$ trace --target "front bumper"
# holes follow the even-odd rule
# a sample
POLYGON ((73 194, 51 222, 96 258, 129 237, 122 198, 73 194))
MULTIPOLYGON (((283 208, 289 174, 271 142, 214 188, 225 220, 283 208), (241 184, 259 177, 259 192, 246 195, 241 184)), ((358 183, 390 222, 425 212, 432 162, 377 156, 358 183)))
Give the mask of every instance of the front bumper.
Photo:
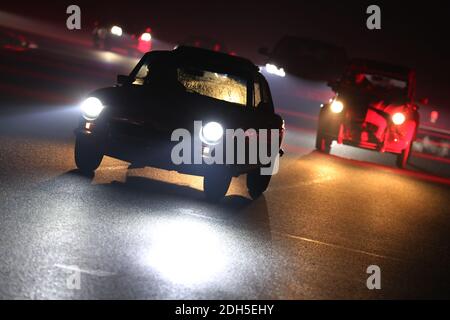
MULTIPOLYGON (((75 130, 76 137, 88 137, 97 143, 102 145, 105 155, 131 163, 135 167, 146 167, 146 166, 173 171, 185 174, 204 176, 212 172, 216 173, 219 171, 233 176, 237 176, 254 170, 263 167, 263 165, 250 163, 242 164, 225 164, 226 155, 224 150, 224 155, 222 163, 209 164, 205 162, 196 165, 192 160, 190 163, 175 164, 172 160, 172 151, 174 146, 179 143, 170 140, 170 136, 164 135, 151 134, 140 136, 132 136, 99 126, 94 128, 95 124, 91 124, 89 130, 85 124, 90 122, 81 121, 83 124, 75 130)), ((191 154, 193 161, 194 150, 193 151, 194 142, 191 141, 191 154)), ((203 160, 209 157, 202 146, 203 155, 203 160)), ((280 157, 284 151, 280 149, 280 157)))
POLYGON ((366 112, 357 113, 349 111, 343 112, 340 114, 334 114, 326 110, 321 114, 319 122, 323 134, 338 143, 381 152, 388 152, 398 154, 412 143, 415 127, 412 121, 406 122, 402 126, 394 125, 390 120, 390 114, 372 108, 368 108, 366 112))

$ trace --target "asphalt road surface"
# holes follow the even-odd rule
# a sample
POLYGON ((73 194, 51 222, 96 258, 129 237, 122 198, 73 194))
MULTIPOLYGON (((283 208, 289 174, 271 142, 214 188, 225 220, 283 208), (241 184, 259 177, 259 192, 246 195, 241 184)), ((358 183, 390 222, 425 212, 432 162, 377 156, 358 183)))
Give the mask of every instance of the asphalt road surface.
MULTIPOLYGON (((42 40, 39 50, 26 54, 3 53, 0 65, 2 105, 0 121, 0 299, 97 299, 118 298, 135 299, 278 299, 439 298, 450 297, 450 187, 450 163, 415 157, 407 170, 395 169, 393 156, 339 146, 328 156, 313 152, 316 98, 328 95, 323 86, 295 80, 303 99, 277 109, 287 120, 286 155, 282 158, 280 172, 273 178, 268 190, 259 200, 251 201, 245 189, 244 178, 234 179, 226 197, 220 204, 210 204, 203 199, 201 178, 148 168, 128 169, 129 164, 106 157, 92 179, 81 176, 75 169, 73 157, 73 133, 77 120, 76 100, 98 86, 113 84, 115 75, 130 69, 135 60, 116 53, 94 51, 86 47, 66 48, 67 44, 49 43, 42 40), (366 285, 367 267, 378 265, 381 271, 381 290, 369 290, 366 285)), ((281 86, 271 79, 274 90, 281 86)))

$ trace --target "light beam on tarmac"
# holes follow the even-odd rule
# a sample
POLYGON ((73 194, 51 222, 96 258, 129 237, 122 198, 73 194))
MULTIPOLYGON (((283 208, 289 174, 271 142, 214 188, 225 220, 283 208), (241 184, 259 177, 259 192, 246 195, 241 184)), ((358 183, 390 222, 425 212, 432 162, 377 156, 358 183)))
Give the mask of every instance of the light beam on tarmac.
POLYGON ((227 255, 224 249, 224 243, 220 240, 220 236, 205 222, 185 218, 160 222, 152 227, 151 234, 151 245, 150 250, 145 258, 145 263, 151 266, 165 278, 174 283, 188 286, 197 285, 207 282, 215 278, 219 273, 223 272, 227 264, 227 255))

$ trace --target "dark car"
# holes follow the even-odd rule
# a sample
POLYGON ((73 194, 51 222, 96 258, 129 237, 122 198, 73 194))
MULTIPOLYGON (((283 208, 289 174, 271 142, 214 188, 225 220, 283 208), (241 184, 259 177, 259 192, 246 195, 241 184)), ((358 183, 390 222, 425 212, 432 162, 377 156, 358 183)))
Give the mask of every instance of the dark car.
POLYGON ((116 24, 99 25, 97 22, 92 33, 93 44, 96 49, 110 50, 115 49, 123 50, 128 54, 132 55, 137 53, 141 54, 150 51, 152 48, 152 41, 151 30, 150 28, 140 29, 136 27, 132 30, 125 30, 120 26, 116 24))
POLYGON ((330 102, 323 104, 320 112, 316 143, 316 149, 329 154, 333 140, 339 143, 377 151, 397 154, 397 166, 404 168, 408 162, 412 144, 415 139, 419 125, 419 117, 418 108, 414 100, 416 84, 415 71, 409 68, 375 61, 354 58, 340 80, 331 82, 330 85, 336 94, 330 102))
POLYGON ((337 77, 342 73, 347 63, 347 54, 345 49, 336 45, 304 37, 289 36, 285 36, 277 42, 272 51, 267 48, 260 48, 259 53, 268 57, 266 68, 267 72, 282 76, 286 73, 303 78, 316 81, 328 81, 337 77))
MULTIPOLYGON (((217 146, 225 140, 225 133, 229 129, 241 129, 246 132, 253 128, 258 135, 260 129, 275 129, 280 131, 278 147, 281 143, 284 127, 283 120, 275 112, 268 84, 255 65, 246 59, 202 49, 187 47, 179 47, 171 51, 155 51, 145 54, 129 76, 118 76, 118 86, 94 90, 83 103, 79 126, 76 130, 75 158, 77 166, 83 173, 90 173, 98 168, 105 154, 129 162, 134 167, 150 166, 195 175, 204 176, 204 190, 208 199, 218 200, 226 194, 232 177, 247 173, 247 185, 250 195, 255 198, 265 192, 270 180, 270 175, 261 174, 261 168, 266 164, 249 162, 230 164, 220 163, 206 164, 202 161, 210 157, 217 146), (201 164, 173 163, 173 151, 176 143, 173 139, 173 133, 179 129, 190 134, 194 146, 200 142, 201 164), (198 131, 195 126, 201 120, 202 126, 198 131)), ((276 155, 282 154, 281 148, 277 148, 276 155)), ((272 145, 271 140, 267 139, 267 148, 272 145)), ((191 148, 183 156, 189 153, 190 160, 191 148)), ((246 153, 245 160, 250 156, 246 153)), ((250 142, 246 137, 245 143, 250 142)))

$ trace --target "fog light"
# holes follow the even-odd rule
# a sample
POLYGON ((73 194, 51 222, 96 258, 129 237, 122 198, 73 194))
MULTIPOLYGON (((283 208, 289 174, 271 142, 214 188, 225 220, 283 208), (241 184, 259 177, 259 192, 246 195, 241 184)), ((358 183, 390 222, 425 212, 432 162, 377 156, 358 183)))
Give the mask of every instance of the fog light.
POLYGON ((266 65, 266 70, 268 73, 276 75, 281 77, 285 77, 286 74, 283 68, 280 68, 275 65, 269 63, 267 64, 266 65))
POLYGON ((98 98, 94 97, 90 97, 85 100, 82 103, 80 107, 84 118, 89 121, 92 121, 98 118, 98 117, 104 108, 103 104, 102 103, 98 98))
POLYGON ((147 42, 151 41, 151 34, 147 32, 146 32, 142 34, 140 38, 143 41, 147 42))
POLYGON ((344 106, 342 102, 337 100, 335 100, 331 103, 330 108, 333 113, 339 113, 343 111, 344 106))
POLYGON ((392 122, 396 125, 400 125, 404 123, 406 119, 404 114, 400 112, 396 112, 392 117, 392 122))
POLYGON ((203 142, 207 144, 213 145, 219 143, 219 142, 222 137, 224 132, 223 128, 219 123, 215 122, 210 122, 203 126, 203 127, 200 132, 200 137, 203 142))
POLYGON ((122 36, 123 30, 122 32, 122 28, 117 26, 113 26, 111 29, 111 33, 114 35, 118 36, 122 36))

